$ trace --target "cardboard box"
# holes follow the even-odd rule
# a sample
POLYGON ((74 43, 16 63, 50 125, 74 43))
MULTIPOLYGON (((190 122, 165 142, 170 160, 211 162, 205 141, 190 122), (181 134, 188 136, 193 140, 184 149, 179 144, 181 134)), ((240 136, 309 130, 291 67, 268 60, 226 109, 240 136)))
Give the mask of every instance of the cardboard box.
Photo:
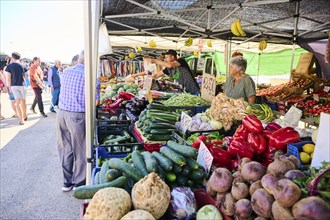
POLYGON ((311 53, 302 53, 300 56, 297 66, 294 72, 297 73, 301 74, 305 74, 309 73, 312 68, 314 63, 313 54, 311 53))

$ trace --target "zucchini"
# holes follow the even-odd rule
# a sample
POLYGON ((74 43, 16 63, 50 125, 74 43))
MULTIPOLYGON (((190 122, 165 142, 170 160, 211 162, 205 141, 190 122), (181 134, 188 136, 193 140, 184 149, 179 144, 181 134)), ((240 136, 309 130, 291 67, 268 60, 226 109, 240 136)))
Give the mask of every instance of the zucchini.
POLYGON ((190 146, 187 146, 179 144, 174 141, 171 140, 167 142, 168 147, 172 149, 174 151, 186 157, 190 157, 194 158, 196 157, 198 153, 197 149, 194 148, 190 146))
POLYGON ((125 173, 133 179, 133 180, 138 181, 143 177, 139 170, 138 170, 127 163, 117 158, 113 158, 109 160, 109 166, 114 169, 116 169, 124 173, 125 173))
POLYGON ((94 177, 94 183, 93 181, 94 184, 92 185, 96 185, 100 184, 100 172, 97 172, 94 177))
POLYGON ((172 161, 164 156, 157 152, 152 152, 152 154, 156 160, 158 164, 164 171, 168 172, 172 170, 173 169, 173 165, 172 161))
POLYGON ((179 121, 180 117, 177 115, 175 115, 171 113, 149 113, 148 115, 147 113, 147 118, 150 119, 154 117, 156 117, 164 119, 175 122, 178 121, 179 121))
POLYGON ((132 157, 133 163, 136 169, 137 168, 140 172, 143 176, 144 176, 148 175, 148 171, 147 171, 145 163, 143 157, 139 151, 133 151, 132 153, 132 157))
POLYGON ((177 165, 182 166, 186 164, 186 158, 181 155, 175 152, 169 148, 167 147, 161 147, 160 150, 160 152, 174 163, 177 165))
POLYGON ((114 169, 110 169, 106 172, 105 176, 106 178, 106 182, 108 182, 112 181, 116 179, 120 176, 121 176, 121 174, 118 170, 114 169))
POLYGON ((141 153, 143 157, 148 173, 155 172, 157 172, 157 162, 156 160, 150 152, 146 151, 141 153))
POLYGON ((176 174, 180 173, 182 171, 182 167, 175 164, 174 164, 173 168, 173 172, 176 174))
POLYGON ((104 184, 92 185, 85 185, 77 187, 74 191, 73 196, 77 199, 92 199, 95 193, 99 190, 109 187, 116 187, 123 188, 125 185, 126 181, 126 177, 122 176, 121 176, 116 179, 110 182, 102 183, 104 184))
POLYGON ((167 175, 165 177, 168 182, 175 182, 176 180, 176 176, 173 172, 169 172, 165 174, 167 175))
POLYGON ((161 135, 153 134, 149 134, 145 136, 148 140, 153 141, 167 141, 171 139, 171 135, 161 135))
POLYGON ((160 118, 156 117, 154 117, 150 120, 153 122, 158 123, 166 123, 175 124, 175 122, 160 118))
POLYGON ((160 110, 170 112, 172 112, 172 109, 171 108, 166 106, 162 104, 153 103, 149 103, 151 104, 148 104, 147 108, 150 109, 160 110))
POLYGON ((179 186, 186 186, 187 184, 188 178, 184 176, 180 175, 177 175, 177 177, 176 181, 179 186))
POLYGON ((151 129, 150 134, 164 134, 171 135, 172 133, 172 131, 176 130, 174 129, 151 129))
POLYGON ((197 170, 199 168, 199 164, 194 159, 190 158, 186 158, 188 167, 193 170, 197 170))
POLYGON ((182 171, 179 173, 184 176, 188 176, 190 174, 190 170, 188 166, 183 166, 182 171))
POLYGON ((104 161, 102 165, 100 171, 100 175, 99 173, 100 177, 100 182, 101 184, 107 182, 106 179, 106 174, 107 172, 110 168, 108 163, 106 162, 108 161, 104 161))
POLYGON ((161 168, 162 167, 158 165, 157 168, 158 173, 157 171, 157 173, 162 180, 165 180, 166 178, 166 172, 161 168))
POLYGON ((205 172, 200 169, 196 170, 194 170, 190 173, 189 178, 190 179, 194 181, 200 181, 204 179, 205 177, 205 172))
POLYGON ((176 129, 176 126, 172 124, 168 123, 158 123, 150 122, 149 125, 149 127, 153 129, 157 128, 162 129, 168 129, 166 128, 171 129, 176 129))
POLYGON ((149 131, 153 130, 151 128, 147 126, 148 127, 144 127, 143 130, 144 132, 149 133, 151 132, 149 131))

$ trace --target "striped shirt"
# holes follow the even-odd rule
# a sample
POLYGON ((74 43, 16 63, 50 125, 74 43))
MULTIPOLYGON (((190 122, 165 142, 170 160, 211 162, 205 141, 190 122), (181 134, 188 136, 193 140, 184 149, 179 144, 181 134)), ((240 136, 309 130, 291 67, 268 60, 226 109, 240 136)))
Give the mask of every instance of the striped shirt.
POLYGON ((225 83, 223 88, 225 93, 227 97, 230 97, 235 99, 244 98, 245 101, 248 101, 248 98, 256 95, 256 91, 255 84, 253 80, 249 75, 245 74, 242 78, 238 80, 237 84, 234 83, 234 77, 230 76, 225 83))

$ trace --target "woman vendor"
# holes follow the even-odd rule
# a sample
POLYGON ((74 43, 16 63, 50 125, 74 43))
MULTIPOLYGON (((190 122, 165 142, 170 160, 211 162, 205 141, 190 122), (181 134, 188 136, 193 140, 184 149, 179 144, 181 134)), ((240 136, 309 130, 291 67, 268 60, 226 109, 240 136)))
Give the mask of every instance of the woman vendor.
POLYGON ((244 98, 244 100, 252 104, 255 103, 256 95, 256 91, 255 84, 253 80, 249 75, 245 73, 247 66, 247 61, 242 56, 238 56, 233 58, 230 60, 230 65, 229 69, 230 73, 230 76, 225 83, 223 88, 226 95, 227 96, 235 99, 244 98))

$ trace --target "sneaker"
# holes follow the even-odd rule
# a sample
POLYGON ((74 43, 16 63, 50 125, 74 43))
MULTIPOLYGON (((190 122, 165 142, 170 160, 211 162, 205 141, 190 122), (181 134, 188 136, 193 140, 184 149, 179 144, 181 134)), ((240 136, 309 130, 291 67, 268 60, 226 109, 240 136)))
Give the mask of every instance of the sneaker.
POLYGON ((30 112, 31 110, 34 114, 38 114, 37 113, 34 109, 30 108, 30 112))
POLYGON ((68 192, 72 190, 74 188, 71 186, 64 186, 60 189, 64 192, 68 192))
POLYGON ((41 113, 42 116, 46 118, 48 116, 44 113, 41 113))
POLYGON ((53 109, 49 110, 54 113, 55 113, 57 112, 53 109))

